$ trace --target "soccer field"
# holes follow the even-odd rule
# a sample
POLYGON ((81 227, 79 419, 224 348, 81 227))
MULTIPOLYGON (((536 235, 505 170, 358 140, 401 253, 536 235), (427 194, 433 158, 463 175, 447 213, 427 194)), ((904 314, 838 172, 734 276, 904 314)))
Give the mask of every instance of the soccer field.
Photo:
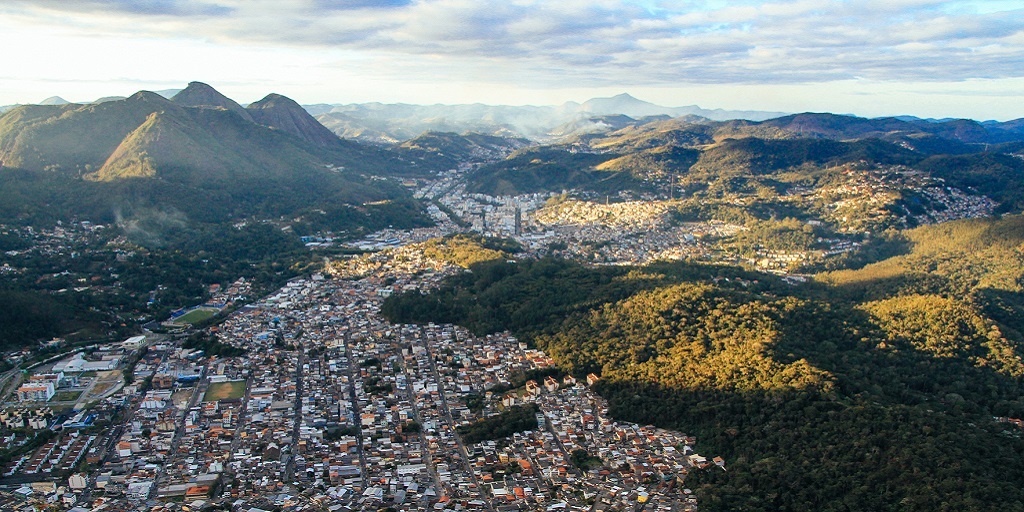
POLYGON ((222 382, 210 384, 203 398, 203 402, 209 402, 230 399, 236 399, 241 398, 245 395, 246 381, 231 381, 229 382, 222 382))
POLYGON ((217 314, 218 310, 210 308, 198 308, 174 320, 175 323, 186 324, 194 324, 208 319, 217 314))

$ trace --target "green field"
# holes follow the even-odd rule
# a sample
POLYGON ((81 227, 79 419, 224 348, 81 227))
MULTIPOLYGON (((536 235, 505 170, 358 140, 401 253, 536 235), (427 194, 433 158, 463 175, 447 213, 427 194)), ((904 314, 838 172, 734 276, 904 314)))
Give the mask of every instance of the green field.
POLYGON ((81 391, 65 391, 63 392, 59 392, 53 397, 52 401, 56 401, 60 402, 67 401, 77 401, 81 397, 82 393, 81 391))
POLYGON ((219 310, 211 308, 198 308, 174 320, 175 323, 182 324, 194 324, 208 319, 217 314, 219 310))
POLYGON ((245 395, 246 381, 231 381, 211 384, 204 395, 203 401, 208 402, 241 398, 245 395))

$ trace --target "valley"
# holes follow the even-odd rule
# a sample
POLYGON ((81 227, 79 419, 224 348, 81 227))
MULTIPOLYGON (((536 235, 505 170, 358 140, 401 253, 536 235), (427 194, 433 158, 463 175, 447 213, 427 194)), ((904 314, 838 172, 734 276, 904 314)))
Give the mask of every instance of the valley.
POLYGON ((491 108, 488 123, 471 121, 480 109, 451 107, 445 131, 414 132, 441 108, 303 106, 275 93, 245 107, 195 81, 169 97, 145 92, 103 103, 20 106, 0 116, 0 305, 3 387, 0 504, 31 503, 67 510, 332 510, 1015 510, 1023 489, 1024 343, 1024 164, 1019 123, 855 117, 820 114, 709 119, 616 96, 566 109, 491 108))

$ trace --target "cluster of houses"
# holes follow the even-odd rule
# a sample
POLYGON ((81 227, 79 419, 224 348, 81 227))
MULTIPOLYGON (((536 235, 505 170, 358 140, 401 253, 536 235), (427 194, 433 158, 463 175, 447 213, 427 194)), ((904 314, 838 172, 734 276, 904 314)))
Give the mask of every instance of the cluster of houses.
MULTIPOLYGON (((124 419, 102 436, 61 434, 16 470, 24 474, 30 464, 72 470, 85 457, 98 469, 67 478, 66 492, 45 494, 62 508, 121 510, 147 509, 181 512, 197 503, 219 504, 244 512, 267 510, 468 510, 625 510, 642 504, 652 510, 692 510, 696 502, 683 485, 688 471, 716 465, 693 453, 693 439, 674 432, 616 422, 608 417, 606 404, 588 388, 600 378, 592 374, 579 379, 558 373, 551 358, 506 333, 478 337, 455 325, 392 325, 378 314, 386 292, 430 288, 455 270, 407 249, 387 252, 353 279, 332 279, 321 275, 294 281, 259 302, 239 310, 210 332, 219 342, 248 349, 244 356, 216 358, 172 340, 150 342, 144 351, 133 353, 126 344, 87 358, 97 362, 114 355, 134 361, 134 380, 103 400, 103 404, 120 406, 124 419), (540 412, 528 428, 507 438, 465 443, 459 431, 514 406, 536 404, 540 412), (586 468, 573 459, 575 451, 586 452, 597 464, 586 468)), ((9 413, 1 421, 47 417, 44 412, 9 413)), ((65 361, 63 369, 83 367, 78 357, 65 361)))

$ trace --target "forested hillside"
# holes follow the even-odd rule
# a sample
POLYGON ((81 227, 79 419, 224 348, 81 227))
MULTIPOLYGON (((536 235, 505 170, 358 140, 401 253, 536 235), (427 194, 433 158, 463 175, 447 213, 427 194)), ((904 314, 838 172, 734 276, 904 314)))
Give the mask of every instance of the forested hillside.
POLYGON ((508 329, 548 352, 563 370, 579 375, 594 371, 602 376, 597 390, 610 400, 612 414, 622 419, 671 427, 697 435, 702 448, 725 456, 729 471, 694 472, 686 484, 698 492, 704 510, 1024 510, 1024 432, 995 418, 1024 416, 1020 291, 1024 275, 1024 218, 1010 215, 1004 219, 955 222, 909 231, 905 245, 910 252, 858 270, 821 275, 819 280, 794 287, 771 276, 748 273, 736 268, 673 263, 640 268, 587 268, 557 260, 479 263, 427 297, 415 292, 390 298, 383 311, 399 322, 456 321, 480 333, 508 329))

